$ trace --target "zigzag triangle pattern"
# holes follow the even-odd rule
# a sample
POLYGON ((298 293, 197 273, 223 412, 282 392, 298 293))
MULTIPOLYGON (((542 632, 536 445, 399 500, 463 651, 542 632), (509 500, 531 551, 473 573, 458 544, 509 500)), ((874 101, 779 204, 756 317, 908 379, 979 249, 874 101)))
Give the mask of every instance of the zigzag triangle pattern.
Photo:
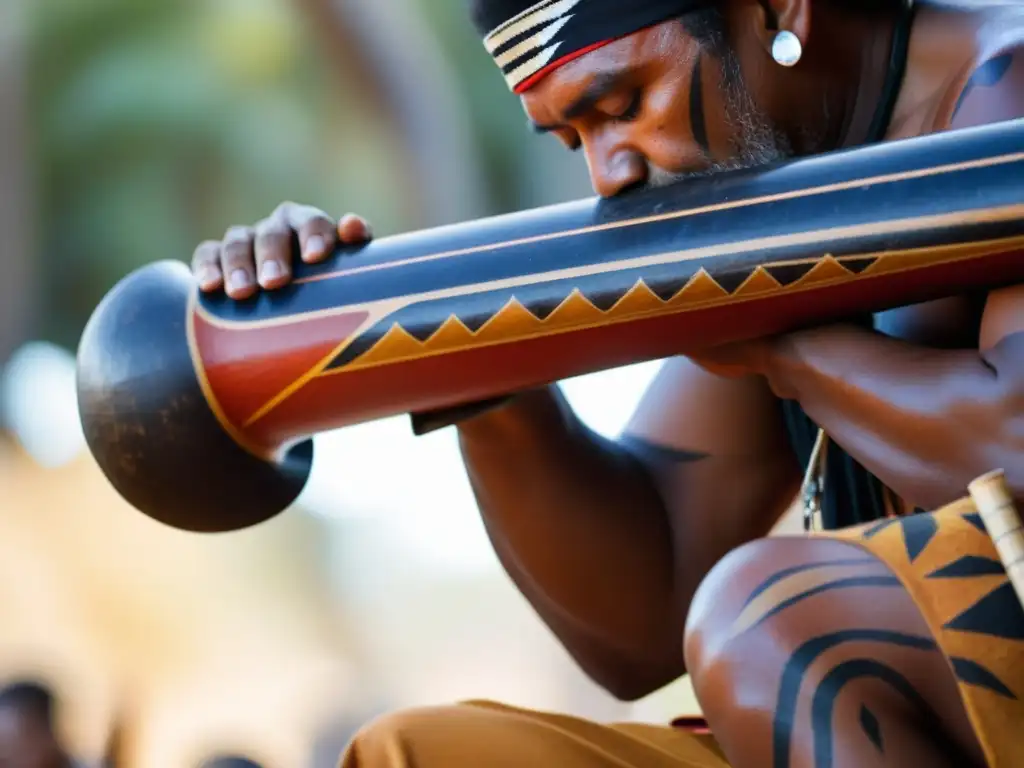
POLYGON ((396 321, 385 333, 379 325, 351 343, 327 371, 339 372, 409 360, 448 352, 634 319, 674 313, 830 285, 1006 251, 1010 248, 1024 247, 1024 235, 994 241, 979 241, 870 254, 797 259, 764 264, 743 269, 724 269, 714 275, 702 268, 688 278, 668 280, 638 279, 627 291, 603 293, 589 297, 577 287, 559 303, 546 300, 533 307, 512 295, 498 311, 460 318, 457 313, 431 324, 408 328, 396 321))
POLYGON ((553 308, 551 303, 536 307, 526 306, 515 296, 488 319, 474 329, 453 313, 437 327, 408 329, 396 321, 384 334, 342 363, 344 370, 352 370, 513 340, 561 332, 647 316, 676 312, 703 306, 750 299, 787 290, 819 286, 857 278, 869 265, 864 258, 837 258, 828 255, 820 259, 763 265, 744 272, 713 276, 702 267, 681 286, 649 285, 642 278, 620 296, 603 296, 591 300, 577 288, 553 308), (599 303, 610 308, 601 310, 599 303))

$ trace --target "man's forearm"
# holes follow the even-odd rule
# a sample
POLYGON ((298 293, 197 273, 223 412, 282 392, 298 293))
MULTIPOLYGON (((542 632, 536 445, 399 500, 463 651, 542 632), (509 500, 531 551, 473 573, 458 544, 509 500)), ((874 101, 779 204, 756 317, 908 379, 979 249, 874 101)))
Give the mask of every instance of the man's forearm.
POLYGON ((641 464, 614 443, 592 433, 573 414, 556 388, 522 395, 509 404, 460 424, 461 447, 488 533, 510 577, 583 668, 599 682, 623 698, 633 698, 663 685, 682 672, 682 618, 674 607, 672 538, 661 498, 641 464))
POLYGON ((1017 437, 1022 416, 1014 406, 1019 352, 1024 352, 1024 339, 1009 339, 987 356, 975 350, 939 350, 919 347, 861 328, 842 326, 793 334, 777 341, 767 364, 769 380, 780 396, 797 399, 809 416, 860 462, 909 502, 931 509, 964 495, 968 482, 997 466, 1006 469, 1014 483, 1024 482, 1024 446, 1017 437))

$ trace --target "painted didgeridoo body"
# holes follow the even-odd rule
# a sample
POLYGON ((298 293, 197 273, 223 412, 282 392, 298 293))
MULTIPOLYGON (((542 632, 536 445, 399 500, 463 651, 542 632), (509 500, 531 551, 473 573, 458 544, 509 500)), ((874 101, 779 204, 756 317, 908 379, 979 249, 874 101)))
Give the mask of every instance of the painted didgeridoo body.
POLYGON ((429 411, 510 393, 569 377, 652 359, 698 352, 709 347, 1024 279, 1024 120, 808 158, 758 170, 731 172, 607 201, 585 201, 380 240, 314 267, 299 265, 294 286, 241 303, 198 294, 184 264, 159 262, 125 278, 103 301, 85 331, 79 351, 79 402, 88 445, 114 487, 136 508, 173 526, 200 531, 235 530, 267 519, 287 507, 302 490, 312 458, 310 435, 395 414, 429 411))

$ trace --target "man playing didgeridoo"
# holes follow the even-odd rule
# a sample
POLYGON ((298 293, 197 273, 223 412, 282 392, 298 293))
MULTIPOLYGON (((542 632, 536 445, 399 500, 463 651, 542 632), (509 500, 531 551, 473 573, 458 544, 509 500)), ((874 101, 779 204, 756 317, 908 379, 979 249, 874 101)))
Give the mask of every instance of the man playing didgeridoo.
MULTIPOLYGON (((363 729, 344 759, 347 766, 598 768, 684 766, 1024 766, 1024 615, 979 518, 963 498, 972 479, 1002 466, 1017 497, 1024 498, 1024 287, 924 304, 842 324, 725 348, 703 360, 668 360, 619 441, 604 440, 583 426, 554 386, 457 418, 462 450, 489 535, 509 575, 585 671, 616 696, 632 701, 690 673, 715 740, 667 726, 610 726, 479 702, 413 711, 384 718, 363 729), (815 532, 806 537, 765 538, 804 484, 815 532)), ((907 6, 892 0, 589 0, 475 0, 472 13, 486 46, 535 127, 586 158, 595 192, 603 196, 737 167, 1024 116, 1024 6, 907 6)), ((336 224, 321 211, 286 203, 261 224, 230 229, 222 242, 200 245, 193 265, 203 288, 241 299, 288 282, 295 234, 304 260, 324 259, 336 244, 369 238, 366 222, 349 214, 336 224)))

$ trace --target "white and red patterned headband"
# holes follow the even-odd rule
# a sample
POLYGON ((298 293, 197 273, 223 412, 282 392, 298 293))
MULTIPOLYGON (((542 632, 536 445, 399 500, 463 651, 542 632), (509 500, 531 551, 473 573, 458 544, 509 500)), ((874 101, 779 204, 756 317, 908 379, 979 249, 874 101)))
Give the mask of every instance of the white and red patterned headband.
POLYGON ((500 68, 511 90, 518 95, 526 91, 556 69, 588 53, 629 35, 694 10, 711 5, 716 0, 542 0, 537 4, 508 20, 490 32, 484 40, 485 46, 500 68))

